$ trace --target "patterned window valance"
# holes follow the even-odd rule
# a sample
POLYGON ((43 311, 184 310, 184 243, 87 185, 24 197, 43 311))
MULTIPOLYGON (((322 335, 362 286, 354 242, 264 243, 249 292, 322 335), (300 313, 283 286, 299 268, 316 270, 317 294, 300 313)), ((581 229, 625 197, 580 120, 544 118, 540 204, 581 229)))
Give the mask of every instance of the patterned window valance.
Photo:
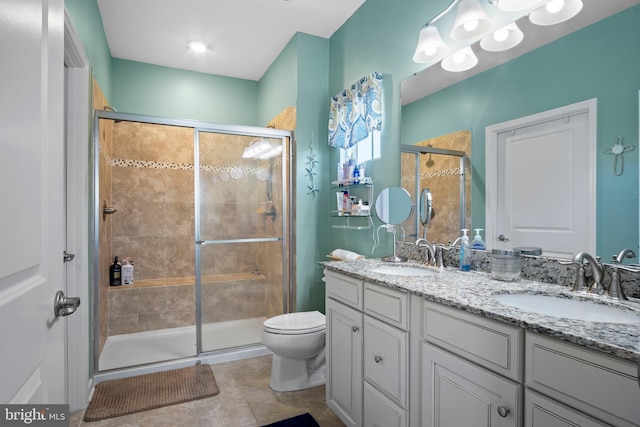
POLYGON ((382 106, 381 100, 382 86, 382 74, 375 72, 362 78, 351 86, 332 98, 329 117, 329 146, 347 149, 366 138, 372 130, 381 130, 382 106))

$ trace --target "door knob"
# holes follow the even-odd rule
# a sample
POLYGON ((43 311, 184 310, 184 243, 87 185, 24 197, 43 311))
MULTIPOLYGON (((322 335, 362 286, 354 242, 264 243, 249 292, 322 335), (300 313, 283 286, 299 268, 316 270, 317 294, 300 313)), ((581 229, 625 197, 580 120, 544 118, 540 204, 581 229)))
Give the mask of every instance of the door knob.
POLYGON ((497 411, 500 416, 504 418, 507 417, 510 412, 510 410, 508 407, 501 405, 497 407, 497 411))
POLYGON ((74 313, 80 305, 80 297, 65 297, 63 291, 58 291, 55 296, 54 301, 54 312, 56 317, 67 316, 74 313))

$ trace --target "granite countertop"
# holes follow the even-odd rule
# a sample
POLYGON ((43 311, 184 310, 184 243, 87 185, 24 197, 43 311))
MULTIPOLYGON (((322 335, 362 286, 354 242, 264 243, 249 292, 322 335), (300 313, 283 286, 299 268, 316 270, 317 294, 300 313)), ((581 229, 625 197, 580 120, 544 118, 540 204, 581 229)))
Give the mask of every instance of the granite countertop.
POLYGON ((320 263, 327 269, 369 282, 393 288, 406 290, 413 294, 422 296, 427 300, 436 302, 562 340, 635 362, 640 361, 640 299, 632 298, 628 301, 615 301, 599 296, 573 293, 565 286, 528 280, 505 282, 492 279, 489 273, 477 271, 462 272, 456 268, 446 268, 442 270, 412 261, 401 264, 408 266, 416 266, 433 270, 433 274, 417 277, 375 273, 370 272, 373 267, 391 264, 378 260, 365 259, 353 261, 329 261, 320 263), (592 300, 597 303, 618 306, 638 315, 638 323, 632 324, 593 322, 548 316, 524 311, 502 304, 492 298, 495 295, 505 293, 530 293, 592 300))

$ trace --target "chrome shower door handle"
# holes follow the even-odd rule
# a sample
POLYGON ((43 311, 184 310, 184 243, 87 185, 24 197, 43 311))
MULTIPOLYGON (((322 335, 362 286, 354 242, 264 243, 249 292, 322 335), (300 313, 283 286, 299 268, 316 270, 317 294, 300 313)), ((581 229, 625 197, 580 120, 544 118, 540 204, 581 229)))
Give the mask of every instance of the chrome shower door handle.
POLYGON ((80 305, 80 297, 65 297, 63 291, 58 291, 55 296, 54 301, 54 312, 56 317, 67 316, 74 313, 80 305))

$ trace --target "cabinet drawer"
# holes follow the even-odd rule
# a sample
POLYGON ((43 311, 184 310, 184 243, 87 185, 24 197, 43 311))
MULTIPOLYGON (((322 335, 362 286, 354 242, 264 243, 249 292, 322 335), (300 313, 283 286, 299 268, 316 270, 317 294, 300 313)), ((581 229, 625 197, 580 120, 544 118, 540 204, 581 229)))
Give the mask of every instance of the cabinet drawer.
POLYGON ((408 333, 395 328, 365 315, 364 322, 364 349, 363 353, 364 367, 364 379, 376 387, 391 400, 403 408, 407 408, 408 384, 408 333))
POLYGON ((477 364, 521 383, 523 370, 522 361, 523 331, 519 328, 511 326, 479 316, 431 302, 425 301, 424 306, 425 311, 423 333, 426 340, 444 348, 477 364))
POLYGON ((407 412, 389 400, 371 385, 365 381, 364 386, 364 408, 363 427, 376 427, 380 426, 389 427, 408 427, 408 419, 407 412))
POLYGON ((363 309, 363 281, 330 271, 325 270, 325 282, 326 296, 362 311, 363 309))
POLYGON ((385 322, 404 330, 408 330, 408 301, 409 297, 408 293, 365 282, 364 285, 364 312, 385 322))
POLYGON ((524 427, 573 427, 577 426, 584 427, 605 427, 609 426, 567 407, 529 390, 525 390, 525 416, 524 427))
POLYGON ((607 423, 618 426, 640 426, 640 388, 638 382, 638 367, 634 363, 527 331, 525 348, 526 354, 525 382, 528 387, 607 423))

